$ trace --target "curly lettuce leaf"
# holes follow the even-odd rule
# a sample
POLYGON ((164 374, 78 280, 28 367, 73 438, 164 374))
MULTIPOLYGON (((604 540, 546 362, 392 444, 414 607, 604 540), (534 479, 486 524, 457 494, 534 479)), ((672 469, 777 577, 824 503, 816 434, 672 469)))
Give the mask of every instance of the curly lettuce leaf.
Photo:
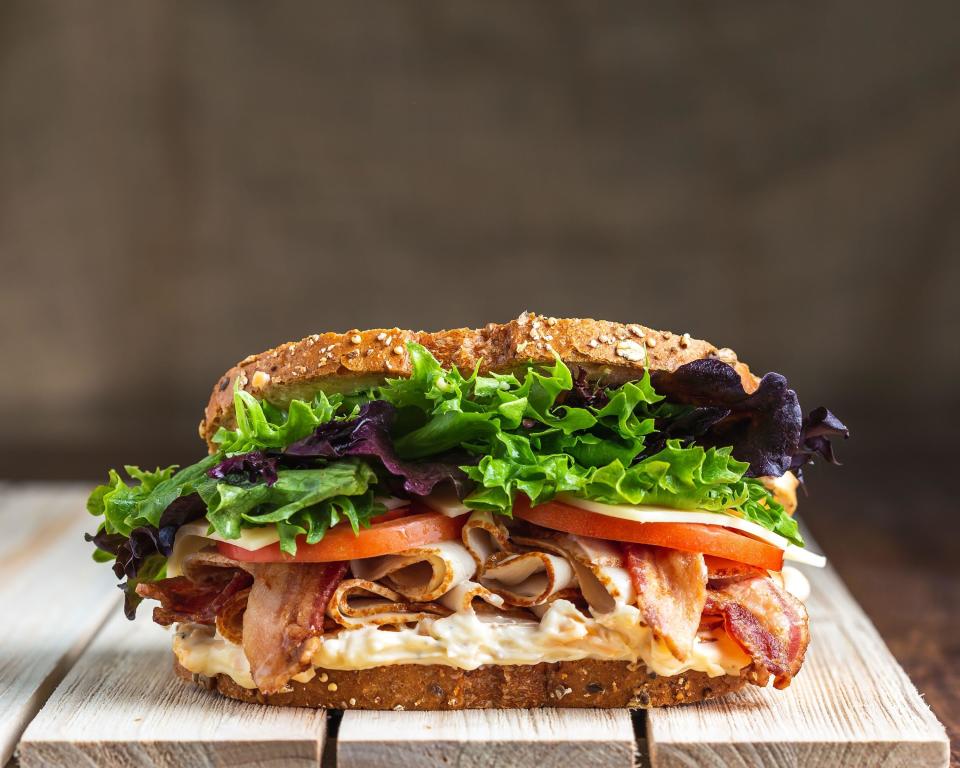
POLYGON ((240 388, 238 379, 234 392, 234 401, 236 428, 231 431, 222 426, 212 438, 221 451, 229 455, 267 449, 279 450, 311 434, 318 426, 332 420, 345 401, 340 394, 326 395, 320 391, 311 401, 293 400, 285 411, 266 401, 259 401, 254 396, 240 388))
POLYGON ((96 487, 87 500, 87 509, 93 516, 104 516, 104 529, 109 534, 120 534, 128 538, 135 528, 143 526, 158 527, 164 511, 179 498, 198 492, 198 486, 208 484, 207 472, 218 463, 221 457, 211 455, 194 464, 179 470, 176 465, 147 472, 129 464, 124 469, 134 484, 128 484, 115 469, 110 471, 108 483, 96 487))
POLYGON ((244 527, 276 524, 282 551, 295 555, 298 536, 305 535, 307 543, 317 543, 330 527, 346 519, 356 532, 383 509, 374 499, 373 486, 379 481, 374 471, 365 463, 351 458, 308 469, 277 469, 271 464, 265 473, 262 454, 231 461, 219 452, 177 472, 174 467, 147 472, 128 466, 129 483, 115 471, 110 472, 110 482, 95 489, 88 500, 88 511, 104 519, 96 535, 86 537, 96 545, 96 561, 111 561, 125 594, 125 612, 132 619, 141 598, 136 593, 137 584, 165 577, 166 559, 171 554, 177 530, 186 523, 206 516, 210 529, 227 539, 239 538, 244 527), (223 466, 244 471, 222 473, 223 466))
POLYGON ((392 379, 373 394, 399 408, 417 412, 405 420, 414 427, 394 438, 397 451, 403 457, 422 457, 460 445, 480 458, 476 464, 460 467, 478 487, 463 500, 466 506, 510 515, 517 493, 527 494, 534 506, 564 492, 610 504, 646 504, 738 514, 803 545, 796 524, 758 481, 745 477, 750 465, 734 458, 730 446, 704 447, 686 439, 654 439, 648 451, 647 436, 658 435, 657 423, 680 421, 683 430, 695 429, 703 419, 693 406, 665 402, 646 372, 641 379, 601 391, 588 389, 582 378, 575 381, 568 367, 560 359, 544 370, 530 368, 523 374, 462 375, 455 367, 447 371, 420 345, 409 343, 412 373, 409 379, 392 379))

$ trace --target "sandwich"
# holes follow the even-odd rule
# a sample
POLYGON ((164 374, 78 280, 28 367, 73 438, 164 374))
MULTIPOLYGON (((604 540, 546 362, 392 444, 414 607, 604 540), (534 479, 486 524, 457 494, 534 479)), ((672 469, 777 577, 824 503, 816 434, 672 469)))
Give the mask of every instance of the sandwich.
POLYGON ((805 415, 785 378, 776 372, 757 377, 730 349, 640 325, 524 314, 509 323, 431 333, 388 329, 314 335, 244 359, 216 382, 199 428, 209 453, 194 464, 147 471, 129 465, 91 492, 87 509, 102 520, 92 540, 97 561, 112 561, 131 619, 142 600, 154 601, 153 621, 173 628, 174 670, 183 678, 232 698, 265 704, 348 709, 440 710, 471 708, 601 707, 645 708, 706 700, 752 685, 785 688, 800 671, 809 640, 805 578, 795 564, 822 567, 825 558, 806 549, 794 514, 803 467, 817 458, 836 464, 831 441, 849 430, 825 407, 805 415))

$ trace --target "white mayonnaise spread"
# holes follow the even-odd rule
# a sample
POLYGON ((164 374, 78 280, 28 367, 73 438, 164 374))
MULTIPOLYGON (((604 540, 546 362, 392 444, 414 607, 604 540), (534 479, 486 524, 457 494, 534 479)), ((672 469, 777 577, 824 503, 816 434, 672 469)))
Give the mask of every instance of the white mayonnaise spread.
MULTIPOLYGON (((738 673, 751 659, 720 630, 700 633, 686 662, 678 661, 646 626, 641 626, 639 611, 631 605, 619 605, 612 612, 588 618, 567 600, 554 600, 539 622, 496 621, 463 611, 444 618, 423 620, 415 627, 392 631, 370 626, 344 631, 323 638, 312 657, 314 667, 355 670, 393 664, 442 664, 470 670, 486 664, 519 665, 586 659, 641 661, 657 675, 672 676, 692 669, 713 676, 738 673)), ((210 628, 183 624, 174 639, 174 650, 181 665, 192 672, 210 676, 224 673, 246 688, 255 688, 242 648, 213 633, 210 628)), ((303 682, 314 676, 311 670, 293 679, 303 682)))

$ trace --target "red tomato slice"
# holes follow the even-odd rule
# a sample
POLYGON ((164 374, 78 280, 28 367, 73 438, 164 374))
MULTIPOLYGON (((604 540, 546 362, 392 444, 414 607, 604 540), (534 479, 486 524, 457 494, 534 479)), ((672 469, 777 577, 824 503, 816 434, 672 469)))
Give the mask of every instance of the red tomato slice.
POLYGON ((574 534, 604 539, 647 544, 710 555, 777 571, 781 570, 783 563, 783 552, 772 545, 719 526, 689 523, 642 523, 608 516, 554 501, 531 507, 526 497, 519 495, 513 506, 513 515, 537 525, 574 534))
POLYGON ((411 506, 404 506, 398 508, 390 509, 381 514, 371 518, 371 525, 385 522, 402 517, 409 516, 411 513, 411 506))
POLYGON ((219 554, 237 561, 266 563, 275 562, 304 563, 341 561, 371 557, 399 552, 411 548, 441 541, 458 539, 467 516, 451 518, 436 512, 420 512, 421 506, 392 510, 375 518, 370 528, 361 528, 359 534, 354 533, 349 523, 340 523, 329 530, 321 541, 313 545, 306 544, 303 537, 298 537, 297 552, 294 557, 280 551, 279 542, 253 551, 225 542, 216 542, 219 554))

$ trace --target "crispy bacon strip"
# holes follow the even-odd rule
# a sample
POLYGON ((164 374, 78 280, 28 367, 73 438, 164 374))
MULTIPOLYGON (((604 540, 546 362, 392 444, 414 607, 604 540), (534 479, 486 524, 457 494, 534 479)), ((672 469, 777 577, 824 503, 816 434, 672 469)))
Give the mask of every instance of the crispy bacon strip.
POLYGON ((223 606, 216 616, 216 627, 220 635, 229 641, 237 645, 242 645, 243 618, 250 592, 249 588, 234 594, 223 606))
POLYGON ((702 554, 690 553, 655 546, 625 543, 627 568, 631 575, 637 595, 637 603, 644 620, 678 660, 685 661, 691 652, 707 596, 707 568, 702 554))
POLYGON ((145 582, 137 585, 137 593, 146 598, 157 600, 162 604, 154 609, 153 620, 157 623, 165 626, 178 622, 189 622, 212 625, 221 609, 236 595, 249 587, 254 578, 245 571, 233 568, 215 568, 204 573, 202 579, 194 580, 182 575, 153 582, 145 582))
POLYGON ((759 567, 712 556, 704 556, 708 571, 708 586, 713 589, 718 589, 733 583, 753 578, 766 576, 768 572, 759 567))
POLYGON ((779 689, 786 688, 801 667, 809 640, 809 630, 806 610, 800 601, 780 587, 769 577, 763 576, 731 582, 718 589, 709 589, 704 611, 706 615, 721 615, 726 633, 752 657, 755 663, 761 665, 775 676, 774 685, 779 689))
POLYGON ((309 650, 305 646, 308 640, 323 635, 325 611, 330 598, 349 568, 345 562, 310 564, 264 564, 254 567, 254 579, 243 618, 242 636, 244 652, 250 664, 252 678, 263 693, 275 693, 282 689, 291 677, 309 668, 309 650))

